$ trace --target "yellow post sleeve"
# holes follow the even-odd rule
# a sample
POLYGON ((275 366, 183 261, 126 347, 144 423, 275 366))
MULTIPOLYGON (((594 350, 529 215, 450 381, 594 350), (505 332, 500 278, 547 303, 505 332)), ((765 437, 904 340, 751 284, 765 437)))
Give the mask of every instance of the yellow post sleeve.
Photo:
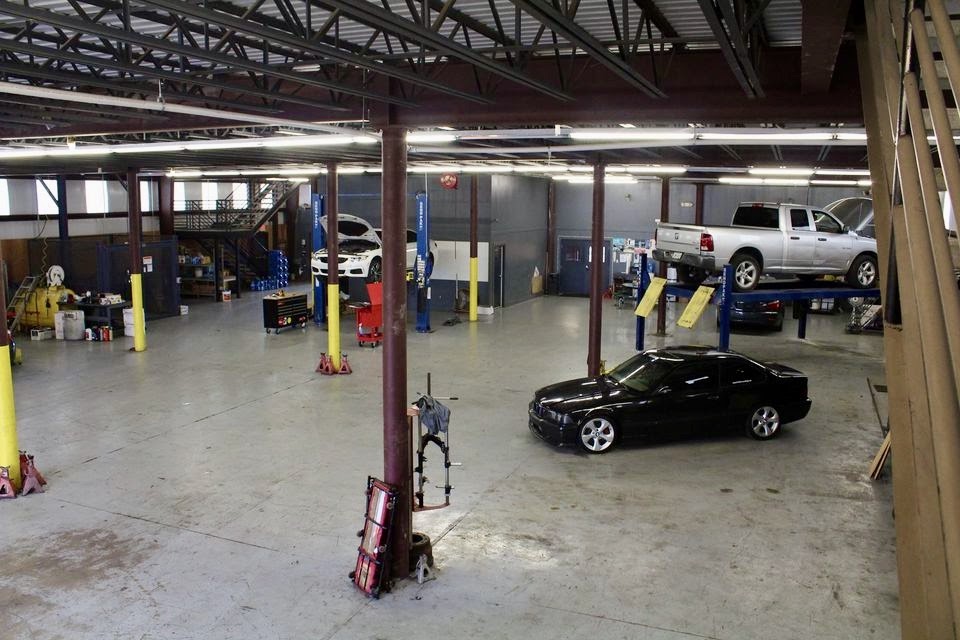
POLYGON ((341 365, 340 328, 339 306, 340 302, 339 287, 336 283, 332 285, 327 284, 327 299, 328 303, 327 316, 328 338, 328 353, 332 361, 335 370, 339 371, 341 365))
POLYGON ((141 352, 146 350, 145 321, 143 308, 142 275, 138 273, 135 273, 130 276, 132 304, 134 323, 134 351, 141 352))
POLYGON ((10 479, 15 489, 20 490, 20 473, 19 452, 16 428, 16 419, 10 355, 10 346, 3 346, 0 350, 0 466, 9 467, 10 479))
POLYGON ((478 270, 479 262, 477 257, 470 257, 470 273, 469 296, 469 321, 476 321, 478 314, 478 270))

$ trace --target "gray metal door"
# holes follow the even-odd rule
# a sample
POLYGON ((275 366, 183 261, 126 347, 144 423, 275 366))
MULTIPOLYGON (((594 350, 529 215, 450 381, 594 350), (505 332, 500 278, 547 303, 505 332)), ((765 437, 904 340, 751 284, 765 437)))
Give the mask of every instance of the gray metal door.
MULTIPOLYGON (((560 294, 586 296, 590 294, 590 277, 591 243, 590 239, 574 238, 560 238, 560 253, 559 286, 560 294)), ((608 286, 610 282, 610 267, 611 245, 609 241, 605 241, 603 248, 602 262, 603 272, 602 282, 604 287, 608 286)))

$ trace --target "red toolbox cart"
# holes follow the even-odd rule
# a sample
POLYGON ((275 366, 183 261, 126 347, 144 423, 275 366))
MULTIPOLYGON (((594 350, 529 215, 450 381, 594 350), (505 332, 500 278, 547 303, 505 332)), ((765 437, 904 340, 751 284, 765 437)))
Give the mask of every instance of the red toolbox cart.
POLYGON ((382 283, 366 283, 367 292, 370 302, 355 305, 356 310, 357 328, 356 332, 358 345, 370 344, 374 347, 378 346, 383 340, 382 327, 382 283))

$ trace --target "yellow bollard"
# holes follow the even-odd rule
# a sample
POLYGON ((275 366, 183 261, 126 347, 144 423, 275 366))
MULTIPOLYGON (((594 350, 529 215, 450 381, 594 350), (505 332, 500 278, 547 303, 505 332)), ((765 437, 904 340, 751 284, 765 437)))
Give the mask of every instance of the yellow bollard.
POLYGON ((0 347, 0 466, 9 467, 10 480, 16 490, 19 491, 21 475, 20 471, 19 452, 16 428, 16 417, 10 355, 10 345, 0 347))
POLYGON ((132 305, 134 320, 134 351, 139 352, 145 351, 146 347, 145 326, 145 320, 143 308, 143 300, 141 274, 137 273, 130 275, 132 305))
POLYGON ((327 297, 328 307, 327 316, 328 338, 328 350, 333 366, 334 372, 339 372, 341 365, 340 328, 339 306, 340 304, 339 285, 335 284, 327 284, 327 297))
POLYGON ((470 273, 469 296, 469 321, 476 321, 478 316, 478 257, 470 257, 470 273))

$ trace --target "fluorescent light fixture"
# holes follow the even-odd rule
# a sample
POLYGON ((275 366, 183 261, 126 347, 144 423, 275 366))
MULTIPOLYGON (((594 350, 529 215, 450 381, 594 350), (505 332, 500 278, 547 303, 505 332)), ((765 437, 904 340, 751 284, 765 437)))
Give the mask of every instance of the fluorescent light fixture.
POLYGON ((427 132, 411 132, 407 134, 406 142, 411 144, 450 143, 456 140, 457 136, 449 133, 427 132))
POLYGON ((857 180, 824 180, 812 179, 809 184, 816 186, 857 186, 857 180))
POLYGON ((212 177, 217 176, 240 176, 240 170, 216 170, 214 171, 206 171, 202 172, 203 175, 212 177))
POLYGON ((427 174, 446 173, 457 173, 461 171, 461 167, 458 165, 408 165, 407 169, 408 173, 423 173, 427 174))
POLYGON ((195 171, 182 170, 178 171, 171 171, 167 173, 167 177, 178 178, 196 177, 200 177, 204 175, 202 171, 195 171))
POLYGON ((365 173, 368 167, 358 166, 345 166, 343 167, 338 167, 337 170, 338 175, 357 175, 365 173))
POLYGON ((872 183, 870 179, 861 179, 857 181, 857 186, 862 187, 869 187, 873 184, 872 183))
POLYGON ((369 135, 361 135, 359 136, 353 136, 351 141, 357 144, 374 144, 379 143, 379 138, 369 135))
POLYGON ((772 130, 769 134, 756 132, 742 133, 729 132, 731 133, 710 132, 700 133, 697 137, 702 140, 735 141, 755 140, 767 144, 781 142, 790 142, 828 140, 833 139, 836 134, 825 132, 787 133, 772 130))
POLYGON ((636 128, 636 125, 628 123, 623 123, 619 124, 620 127, 625 128, 631 129, 636 128))
POLYGON ((577 130, 569 132, 569 138, 577 140, 602 141, 632 141, 655 140, 690 140, 694 139, 694 133, 688 130, 650 129, 636 128, 628 131, 620 130, 577 130))
POLYGON ((817 175, 844 176, 852 175, 853 176, 870 176, 870 171, 866 169, 818 169, 813 172, 817 175))
POLYGON ((765 181, 761 178, 733 177, 718 177, 718 182, 722 184, 741 185, 762 185, 765 181))
POLYGON ((630 174, 649 175, 677 175, 687 173, 687 168, 682 166, 660 165, 629 165, 625 168, 630 174))
POLYGON ((568 167, 569 171, 577 173, 591 173, 595 170, 592 166, 582 165, 572 165, 568 167))
POLYGON ((782 167, 780 168, 749 168, 748 173, 752 175, 769 176, 811 176, 815 171, 811 168, 790 168, 782 167))
POLYGON ((810 182, 808 179, 799 179, 777 178, 764 178, 763 183, 764 185, 775 186, 809 186, 810 182))
POLYGON ((461 166, 460 171, 467 173, 511 173, 521 169, 510 165, 479 164, 475 165, 466 164, 461 166))
POLYGON ((278 129, 274 132, 281 135, 294 136, 302 136, 307 135, 301 131, 297 131, 286 129, 278 129))
POLYGON ((835 138, 839 141, 858 141, 867 142, 867 135, 864 133, 845 133, 841 132, 836 134, 835 138))
POLYGON ((566 173, 569 169, 568 165, 556 164, 523 164, 515 166, 515 171, 545 173, 566 173))

